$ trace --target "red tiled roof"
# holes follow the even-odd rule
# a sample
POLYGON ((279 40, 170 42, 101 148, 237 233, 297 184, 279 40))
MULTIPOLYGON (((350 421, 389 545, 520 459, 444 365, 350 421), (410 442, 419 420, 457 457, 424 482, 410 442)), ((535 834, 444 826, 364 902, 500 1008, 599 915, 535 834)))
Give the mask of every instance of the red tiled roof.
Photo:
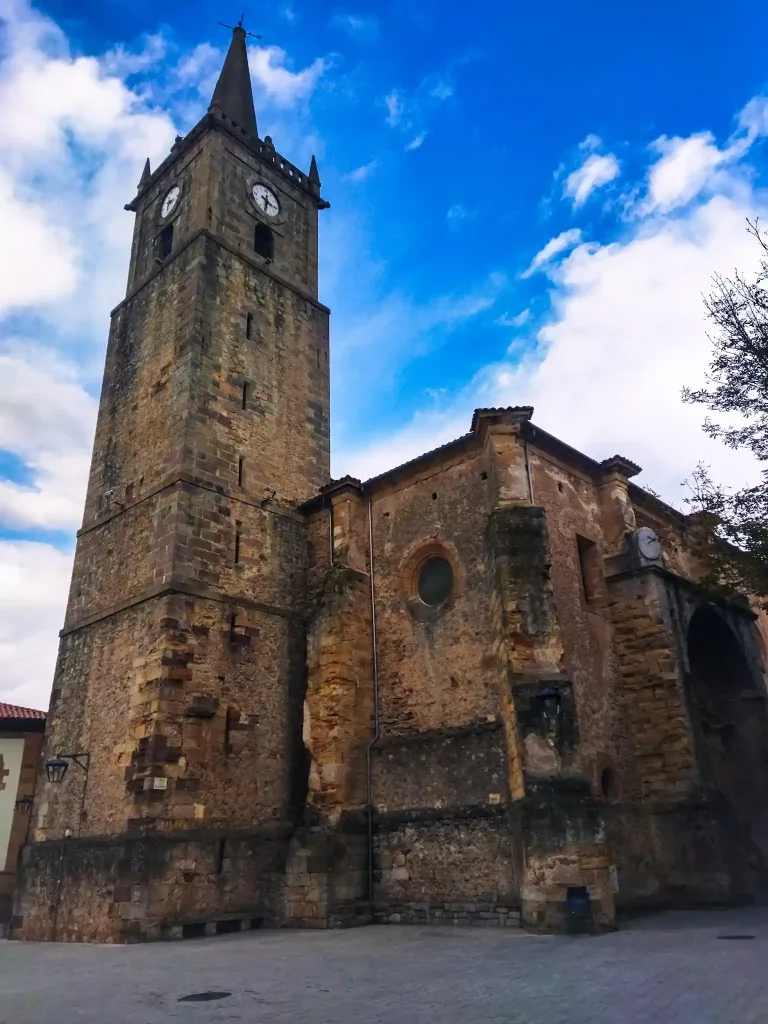
POLYGON ((8 704, 0 702, 0 719, 31 719, 40 720, 46 718, 46 713, 42 711, 8 704))

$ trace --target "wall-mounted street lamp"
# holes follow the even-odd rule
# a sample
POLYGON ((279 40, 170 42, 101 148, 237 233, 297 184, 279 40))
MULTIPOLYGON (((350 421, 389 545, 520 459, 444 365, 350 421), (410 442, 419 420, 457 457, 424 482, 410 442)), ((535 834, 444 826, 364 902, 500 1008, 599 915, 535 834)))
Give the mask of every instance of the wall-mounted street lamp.
POLYGON ((50 783, 60 783, 63 779, 68 769, 70 761, 77 765, 87 776, 90 758, 88 753, 79 752, 81 753, 63 754, 58 754, 52 757, 47 758, 44 763, 48 780, 50 783), (80 758, 84 759, 85 763, 81 763, 80 758))
POLYGON ((69 761, 59 756, 54 756, 45 760, 45 767, 48 781, 52 783, 57 783, 61 782, 69 766, 69 761))
POLYGON ((21 814, 27 814, 30 812, 33 802, 33 797, 30 795, 26 795, 15 800, 15 811, 21 814))
MULTIPOLYGON (((70 762, 75 764, 85 775, 83 783, 77 827, 77 835, 80 835, 88 778, 90 756, 88 752, 60 753, 46 759, 44 764, 48 781, 55 784, 61 783, 66 775, 70 762)), ((70 836, 72 830, 68 830, 70 836)))

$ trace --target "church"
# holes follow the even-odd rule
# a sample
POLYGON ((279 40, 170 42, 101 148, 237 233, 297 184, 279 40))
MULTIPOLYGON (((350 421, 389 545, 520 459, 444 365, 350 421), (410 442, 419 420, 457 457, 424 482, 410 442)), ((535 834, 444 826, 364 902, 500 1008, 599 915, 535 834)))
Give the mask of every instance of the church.
POLYGON ((381 923, 457 924, 550 931, 611 928, 627 910, 752 900, 768 881, 768 751, 765 620, 746 600, 716 599, 698 584, 689 519, 632 482, 641 469, 621 454, 598 463, 535 424, 531 407, 477 409, 464 436, 370 480, 330 477, 329 310, 318 299, 318 214, 326 208, 317 163, 301 171, 258 134, 243 29, 237 26, 207 113, 154 171, 147 165, 128 209, 135 219, 126 294, 112 315, 90 474, 28 835, 21 862, 10 933, 17 939, 123 942, 208 935, 263 926, 324 928, 381 923))

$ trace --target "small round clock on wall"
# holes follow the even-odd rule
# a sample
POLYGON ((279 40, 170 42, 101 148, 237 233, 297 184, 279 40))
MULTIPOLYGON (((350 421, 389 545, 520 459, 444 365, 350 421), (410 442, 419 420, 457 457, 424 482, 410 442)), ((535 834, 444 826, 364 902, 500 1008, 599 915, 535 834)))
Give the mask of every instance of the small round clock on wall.
POLYGON ((251 193, 253 201, 259 210, 267 216, 273 218, 277 216, 280 211, 280 205, 278 200, 274 193, 266 186, 260 183, 257 183, 252 186, 251 193))
POLYGON ((637 550, 643 558, 649 561, 655 561, 659 559, 661 554, 661 544, 658 537, 654 531, 647 527, 642 527, 636 531, 636 540, 637 550))
POLYGON ((176 207, 180 196, 181 188, 179 185, 174 185, 166 194, 161 207, 161 218, 166 219, 173 211, 176 207))

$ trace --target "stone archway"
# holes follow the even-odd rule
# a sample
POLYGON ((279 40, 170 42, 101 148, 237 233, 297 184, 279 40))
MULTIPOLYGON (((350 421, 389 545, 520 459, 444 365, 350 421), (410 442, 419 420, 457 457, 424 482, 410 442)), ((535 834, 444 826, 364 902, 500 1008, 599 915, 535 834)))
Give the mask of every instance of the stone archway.
POLYGON ((747 853, 762 874, 768 863, 768 722, 765 687, 751 666, 735 633, 714 608, 706 606, 696 610, 690 621, 687 636, 689 702, 700 778, 705 788, 727 803, 741 827, 742 839, 750 848, 747 853))

